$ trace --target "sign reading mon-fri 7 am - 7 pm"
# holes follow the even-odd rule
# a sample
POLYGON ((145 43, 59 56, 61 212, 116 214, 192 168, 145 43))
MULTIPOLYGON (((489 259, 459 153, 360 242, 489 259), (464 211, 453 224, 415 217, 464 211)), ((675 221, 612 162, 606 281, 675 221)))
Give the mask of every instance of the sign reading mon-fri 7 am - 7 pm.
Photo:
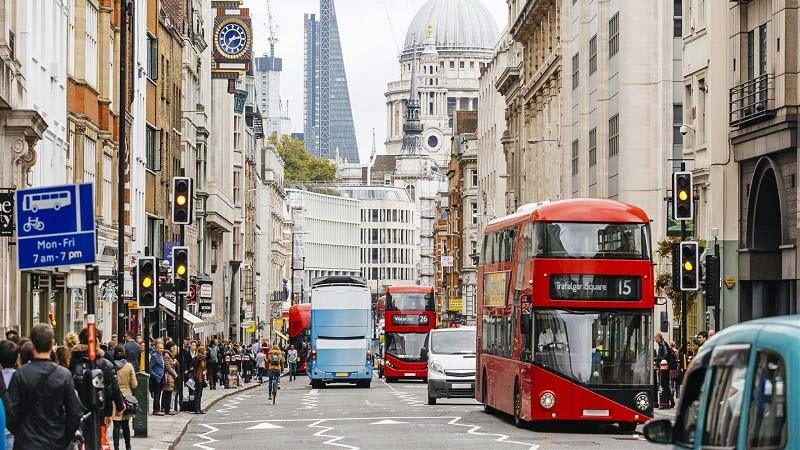
POLYGON ((16 190, 17 249, 19 270, 26 270, 62 266, 91 264, 95 262, 95 228, 93 183, 53 186, 20 190, 16 190))

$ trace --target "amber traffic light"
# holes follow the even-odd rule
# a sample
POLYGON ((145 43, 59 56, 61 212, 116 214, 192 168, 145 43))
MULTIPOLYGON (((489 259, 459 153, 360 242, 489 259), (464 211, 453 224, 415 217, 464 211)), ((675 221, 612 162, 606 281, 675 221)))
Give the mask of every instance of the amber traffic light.
POLYGON ((191 178, 187 177, 174 177, 172 184, 172 220, 173 224, 186 225, 191 224, 192 220, 192 215, 193 183, 191 178))
POLYGON ((683 291, 697 291, 699 288, 699 246, 697 242, 693 241, 680 242, 680 250, 679 254, 681 263, 680 268, 680 289, 683 291))
POLYGON ((178 247, 173 247, 172 250, 173 278, 173 283, 175 284, 177 291, 185 294, 189 293, 188 283, 189 273, 189 251, 188 247, 180 246, 178 247))
POLYGON ((137 288, 136 297, 139 308, 155 308, 158 296, 157 293, 157 265, 155 257, 139 257, 137 262, 136 279, 136 284, 137 288))
POLYGON ((678 221, 693 220, 694 201, 693 194, 693 180, 691 172, 675 172, 673 175, 673 218, 678 221))

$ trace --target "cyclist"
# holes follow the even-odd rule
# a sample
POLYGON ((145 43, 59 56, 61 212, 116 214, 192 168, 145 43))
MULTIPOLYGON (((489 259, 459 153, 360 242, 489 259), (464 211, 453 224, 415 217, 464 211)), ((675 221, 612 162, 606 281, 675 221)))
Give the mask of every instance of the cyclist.
POLYGON ((273 387, 273 383, 279 383, 280 375, 286 364, 283 353, 277 345, 273 345, 267 355, 268 386, 268 400, 272 400, 273 387))

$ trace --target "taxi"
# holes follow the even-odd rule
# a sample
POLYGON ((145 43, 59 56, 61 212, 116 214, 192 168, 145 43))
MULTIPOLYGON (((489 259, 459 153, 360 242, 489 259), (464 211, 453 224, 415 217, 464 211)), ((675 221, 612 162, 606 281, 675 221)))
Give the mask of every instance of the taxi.
POLYGON ((689 366, 682 387, 675 423, 667 419, 653 420, 644 425, 643 436, 650 442, 671 445, 675 448, 702 449, 706 448, 791 450, 800 449, 800 315, 761 319, 736 325, 719 332, 704 344, 689 366))

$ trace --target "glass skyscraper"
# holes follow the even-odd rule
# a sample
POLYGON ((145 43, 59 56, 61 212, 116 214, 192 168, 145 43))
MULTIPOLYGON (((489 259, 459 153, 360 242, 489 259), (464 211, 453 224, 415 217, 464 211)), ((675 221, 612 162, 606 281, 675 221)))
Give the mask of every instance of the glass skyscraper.
POLYGON ((343 57, 335 11, 334 0, 320 0, 320 12, 319 19, 313 14, 305 14, 305 27, 304 54, 305 64, 304 87, 304 128, 306 149, 313 155, 334 160, 338 157, 349 163, 359 163, 359 157, 343 57))

